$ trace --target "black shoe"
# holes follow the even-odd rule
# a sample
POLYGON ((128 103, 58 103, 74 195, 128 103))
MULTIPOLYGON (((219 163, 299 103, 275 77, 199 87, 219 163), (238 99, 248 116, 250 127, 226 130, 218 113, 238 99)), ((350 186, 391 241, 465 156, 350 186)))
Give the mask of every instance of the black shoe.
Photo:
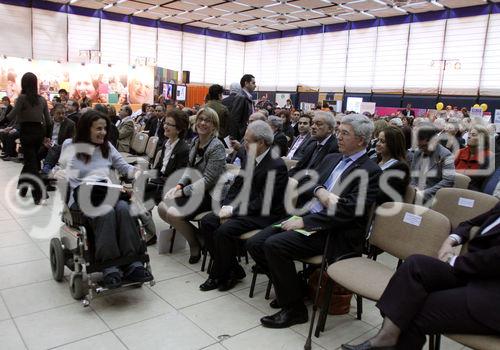
POLYGON ((231 278, 228 279, 222 282, 219 287, 218 290, 222 292, 228 291, 235 287, 237 283, 238 285, 239 280, 231 277, 231 278))
POLYGON ((273 315, 264 317, 260 320, 263 326, 269 328, 287 328, 291 326, 296 324, 300 324, 308 322, 308 313, 307 309, 304 304, 300 304, 293 307, 284 308, 280 311, 273 315))
POLYGON ((221 285, 221 281, 217 279, 208 278, 204 283, 199 286, 199 289, 202 291, 208 291, 216 289, 221 285))
POLYGON ((242 266, 238 264, 231 270, 230 274, 231 278, 238 280, 241 280, 245 278, 246 277, 246 273, 242 266))
POLYGON ((110 273, 105 275, 103 279, 103 284, 105 288, 110 289, 115 289, 121 287, 122 283, 121 277, 119 272, 112 272, 110 273))
POLYGON ((341 348, 345 350, 394 350, 397 348, 394 346, 390 346, 376 347, 372 346, 369 340, 357 345, 352 345, 342 344, 341 348))
POLYGON ((194 264, 198 263, 201 258, 201 252, 199 255, 195 256, 190 256, 189 260, 189 264, 194 264))
POLYGON ((133 269, 126 277, 127 281, 144 283, 147 282, 152 281, 154 278, 152 274, 144 267, 142 266, 138 266, 133 269))
POLYGON ((252 268, 252 272, 256 273, 265 274, 266 274, 266 272, 263 268, 258 265, 253 265, 252 268))
POLYGON ((146 241, 146 245, 149 246, 156 244, 157 240, 157 236, 155 235, 153 236, 149 239, 146 241))
POLYGON ((279 309, 281 308, 277 299, 275 299, 268 305, 272 308, 275 309, 279 309))

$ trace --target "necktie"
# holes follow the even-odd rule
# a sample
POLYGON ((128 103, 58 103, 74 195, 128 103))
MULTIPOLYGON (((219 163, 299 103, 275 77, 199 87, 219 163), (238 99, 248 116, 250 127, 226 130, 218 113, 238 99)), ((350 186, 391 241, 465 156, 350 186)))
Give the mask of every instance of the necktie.
POLYGON ((320 151, 323 146, 323 144, 319 143, 316 146, 316 147, 306 168, 310 168, 316 161, 319 156, 320 151))

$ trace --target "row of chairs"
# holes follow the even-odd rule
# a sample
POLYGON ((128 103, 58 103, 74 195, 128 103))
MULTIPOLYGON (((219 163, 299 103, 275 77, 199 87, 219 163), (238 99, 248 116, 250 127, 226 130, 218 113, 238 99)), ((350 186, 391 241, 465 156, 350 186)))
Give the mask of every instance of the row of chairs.
POLYGON ((138 158, 142 158, 146 161, 150 161, 155 159, 155 154, 158 158, 160 153, 159 151, 157 155, 157 151, 158 143, 159 138, 155 136, 149 137, 148 134, 141 132, 135 132, 130 145, 131 153, 124 152, 120 152, 127 162, 131 163, 133 162, 137 162, 138 158))

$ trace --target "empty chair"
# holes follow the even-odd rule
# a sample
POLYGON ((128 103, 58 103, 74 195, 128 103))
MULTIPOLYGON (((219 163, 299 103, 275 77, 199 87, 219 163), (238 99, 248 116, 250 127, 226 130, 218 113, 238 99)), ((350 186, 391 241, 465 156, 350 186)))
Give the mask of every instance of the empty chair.
POLYGON ((148 139, 147 145, 145 149, 145 153, 148 159, 150 160, 154 158, 156 153, 158 141, 158 137, 157 136, 153 136, 148 139))
POLYGON ((443 188, 437 192, 433 203, 431 207, 434 210, 444 215, 451 221, 452 230, 462 222, 468 220, 488 211, 496 205, 499 199, 490 195, 475 191, 458 188, 443 188))
POLYGON ((454 188, 456 188, 467 189, 471 180, 472 179, 468 176, 464 174, 459 173, 455 173, 454 188))

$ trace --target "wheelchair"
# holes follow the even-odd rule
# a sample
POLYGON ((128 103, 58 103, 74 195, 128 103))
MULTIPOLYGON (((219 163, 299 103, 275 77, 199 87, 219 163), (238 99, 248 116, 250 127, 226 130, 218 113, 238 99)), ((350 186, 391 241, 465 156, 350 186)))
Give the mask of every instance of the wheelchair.
MULTIPOLYGON (((102 285, 99 276, 103 269, 112 266, 124 267, 135 261, 139 261, 144 264, 147 270, 152 274, 149 256, 147 252, 146 247, 143 225, 139 218, 137 218, 141 238, 141 242, 143 254, 129 257, 121 257, 105 263, 96 262, 94 258, 94 236, 88 220, 81 211, 71 209, 65 205, 62 214, 62 220, 64 224, 60 227, 59 236, 52 238, 50 242, 50 262, 53 278, 59 282, 63 280, 64 274, 64 268, 68 267, 71 271, 69 282, 69 287, 71 295, 74 299, 82 301, 82 305, 86 307, 90 305, 90 301, 97 295, 109 290, 102 285)), ((144 282, 132 282, 124 279, 120 288, 133 287, 141 287, 144 282)), ((154 286, 155 282, 154 279, 149 282, 150 286, 154 286)))

